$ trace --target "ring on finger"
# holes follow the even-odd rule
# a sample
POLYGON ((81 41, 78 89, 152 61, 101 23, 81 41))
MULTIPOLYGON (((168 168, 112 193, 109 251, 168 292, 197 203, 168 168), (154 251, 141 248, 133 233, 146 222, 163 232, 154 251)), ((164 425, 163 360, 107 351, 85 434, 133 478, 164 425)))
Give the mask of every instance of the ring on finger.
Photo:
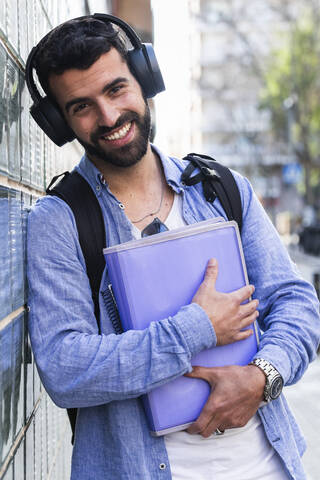
POLYGON ((214 433, 215 435, 219 436, 224 434, 225 432, 225 431, 218 428, 217 427, 214 433))

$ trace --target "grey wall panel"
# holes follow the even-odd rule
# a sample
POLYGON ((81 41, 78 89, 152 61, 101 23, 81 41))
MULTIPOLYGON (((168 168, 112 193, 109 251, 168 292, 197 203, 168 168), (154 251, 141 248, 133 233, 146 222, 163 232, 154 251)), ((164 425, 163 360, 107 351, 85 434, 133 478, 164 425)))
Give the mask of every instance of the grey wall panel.
POLYGON ((31 117, 30 124, 30 138, 33 140, 30 143, 31 177, 31 185, 36 188, 43 190, 44 186, 44 160, 45 162, 44 153, 44 134, 32 118, 31 117))
POLYGON ((31 206, 31 197, 28 193, 22 192, 22 210, 21 214, 22 234, 23 257, 23 283, 24 287, 23 298, 23 303, 26 304, 27 302, 27 290, 26 267, 26 241, 27 223, 28 213, 31 206))
POLYGON ((41 430, 42 434, 41 439, 41 452, 42 468, 42 472, 43 478, 46 478, 49 470, 48 457, 48 437, 47 416, 48 416, 47 411, 47 402, 45 396, 43 400, 41 403, 41 430))
POLYGON ((34 407, 34 384, 33 379, 34 367, 34 363, 32 351, 29 337, 27 333, 27 320, 25 328, 24 355, 25 363, 24 367, 25 376, 24 380, 26 405, 25 406, 25 416, 27 421, 31 417, 34 407))
POLYGON ((41 417, 41 404, 35 413, 34 426, 34 436, 35 434, 34 441, 34 480, 40 480, 45 477, 42 477, 42 440, 41 417))
POLYGON ((37 187, 38 179, 37 173, 36 156, 36 152, 37 130, 37 126, 35 122, 32 118, 30 118, 29 126, 29 130, 30 162, 30 185, 36 188, 37 187))
POLYGON ((0 319, 2 319, 11 312, 11 299, 10 276, 10 262, 9 239, 9 209, 8 188, 0 186, 0 266, 1 264, 0 273, 0 319))
POLYGON ((18 37, 19 53, 23 61, 26 62, 27 56, 29 51, 28 46, 28 32, 27 27, 28 29, 27 14, 28 14, 27 7, 28 0, 19 0, 18 5, 18 37))
POLYGON ((9 42, 13 47, 16 53, 18 50, 18 0, 6 0, 6 29, 7 37, 9 42))
POLYGON ((16 180, 20 180, 20 101, 19 78, 19 69, 12 59, 8 56, 6 82, 7 83, 6 94, 8 105, 7 109, 8 111, 8 118, 7 122, 8 126, 8 169, 9 177, 16 180))
POLYGON ((22 231, 22 203, 21 192, 16 190, 10 189, 9 194, 9 239, 10 261, 10 272, 11 298, 12 310, 15 310, 24 305, 24 274, 23 270, 24 266, 24 253, 22 231))
POLYGON ((35 4, 36 0, 28 0, 27 3, 27 27, 28 37, 27 42, 28 48, 28 52, 31 50, 36 43, 35 38, 35 31, 36 27, 35 16, 35 4))
POLYGON ((25 478, 25 444, 24 439, 23 439, 18 448, 13 460, 14 466, 14 478, 17 480, 24 480, 25 478))
POLYGON ((12 357, 13 387, 11 411, 12 411, 12 441, 14 442, 18 434, 23 427, 25 418, 24 389, 24 370, 23 366, 24 354, 24 312, 13 320, 12 345, 12 357))
POLYGON ((26 185, 30 185, 31 177, 30 152, 30 138, 29 134, 30 128, 30 116, 29 109, 31 104, 30 97, 26 84, 24 76, 21 72, 20 75, 20 94, 21 116, 20 143, 20 152, 21 178, 22 182, 26 185))
MULTIPOLYGON (((34 419, 33 419, 26 433, 25 440, 25 480, 34 480, 34 462, 35 464, 34 455, 35 451, 34 442, 35 441, 34 434, 34 419)), ((17 478, 14 480, 18 480, 17 478)))
POLYGON ((8 149, 7 126, 7 111, 6 88, 7 55, 4 46, 0 45, 0 110, 0 173, 8 174, 8 149))
POLYGON ((36 42, 39 42, 40 39, 51 30, 52 26, 51 19, 47 15, 43 15, 43 2, 36 2, 36 20, 37 18, 36 25, 36 42))
POLYGON ((12 480, 14 479, 13 472, 13 464, 10 464, 3 478, 3 480, 12 480))
MULTIPOLYGON (((50 182, 54 175, 61 172, 57 172, 56 165, 56 154, 55 149, 53 145, 53 143, 46 139, 45 146, 46 155, 45 172, 45 185, 47 186, 50 182)), ((63 170, 61 170, 62 174, 63 170)))
POLYGON ((0 28, 5 35, 6 35, 6 0, 2 0, 2 2, 0 10, 0 28))
POLYGON ((33 367, 34 370, 33 375, 33 386, 34 396, 34 400, 35 404, 40 398, 41 394, 41 383, 37 368, 34 362, 33 367))
POLYGON ((3 463, 8 453, 12 443, 12 419, 11 406, 13 390, 12 378, 12 323, 9 323, 5 328, 0 331, 0 355, 1 375, 0 402, 1 406, 0 425, 0 465, 3 463))

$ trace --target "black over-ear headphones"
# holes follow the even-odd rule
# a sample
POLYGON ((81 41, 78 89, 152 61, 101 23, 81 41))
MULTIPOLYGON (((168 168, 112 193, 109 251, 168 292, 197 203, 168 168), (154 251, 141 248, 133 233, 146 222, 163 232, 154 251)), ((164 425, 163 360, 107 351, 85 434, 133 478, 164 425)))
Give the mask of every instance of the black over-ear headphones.
MULTIPOLYGON (((165 89, 164 83, 152 44, 146 43, 142 43, 135 31, 124 21, 112 15, 98 13, 90 16, 78 17, 76 20, 91 18, 100 20, 106 23, 111 22, 119 26, 125 33, 134 47, 128 51, 128 62, 130 67, 133 71, 147 99, 154 96, 165 89)), ((48 96, 42 97, 36 86, 33 76, 33 72, 34 66, 33 61, 40 45, 50 34, 50 31, 31 51, 28 57, 26 65, 26 82, 33 101, 34 102, 30 109, 30 113, 39 126, 56 145, 61 146, 68 142, 72 141, 75 137, 74 133, 68 125, 62 113, 58 107, 48 96)))

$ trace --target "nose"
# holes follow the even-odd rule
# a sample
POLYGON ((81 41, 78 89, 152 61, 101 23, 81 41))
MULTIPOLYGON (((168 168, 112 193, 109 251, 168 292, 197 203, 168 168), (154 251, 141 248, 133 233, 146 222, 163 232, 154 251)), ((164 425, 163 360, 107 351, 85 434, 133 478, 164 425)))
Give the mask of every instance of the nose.
POLYGON ((98 111, 98 126, 100 126, 113 127, 118 119, 120 115, 120 112, 118 108, 110 102, 105 101, 101 101, 98 105, 97 107, 98 111))

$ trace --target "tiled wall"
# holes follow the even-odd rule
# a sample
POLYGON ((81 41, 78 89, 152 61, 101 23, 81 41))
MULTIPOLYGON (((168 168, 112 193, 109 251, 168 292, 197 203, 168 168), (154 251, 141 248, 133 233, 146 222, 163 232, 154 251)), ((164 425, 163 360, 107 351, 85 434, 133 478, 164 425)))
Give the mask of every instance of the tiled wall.
POLYGON ((41 385, 31 352, 26 331, 26 321, 25 238, 27 210, 43 192, 46 182, 57 172, 61 172, 71 167, 79 158, 79 152, 73 144, 58 150, 44 135, 29 115, 30 101, 24 78, 24 69, 27 53, 47 31, 62 21, 88 12, 90 2, 82 0, 1 0, 0 5, 0 225, 0 480, 29 480, 38 479, 63 480, 69 478, 71 445, 70 440, 70 431, 65 411, 54 406, 41 385))

